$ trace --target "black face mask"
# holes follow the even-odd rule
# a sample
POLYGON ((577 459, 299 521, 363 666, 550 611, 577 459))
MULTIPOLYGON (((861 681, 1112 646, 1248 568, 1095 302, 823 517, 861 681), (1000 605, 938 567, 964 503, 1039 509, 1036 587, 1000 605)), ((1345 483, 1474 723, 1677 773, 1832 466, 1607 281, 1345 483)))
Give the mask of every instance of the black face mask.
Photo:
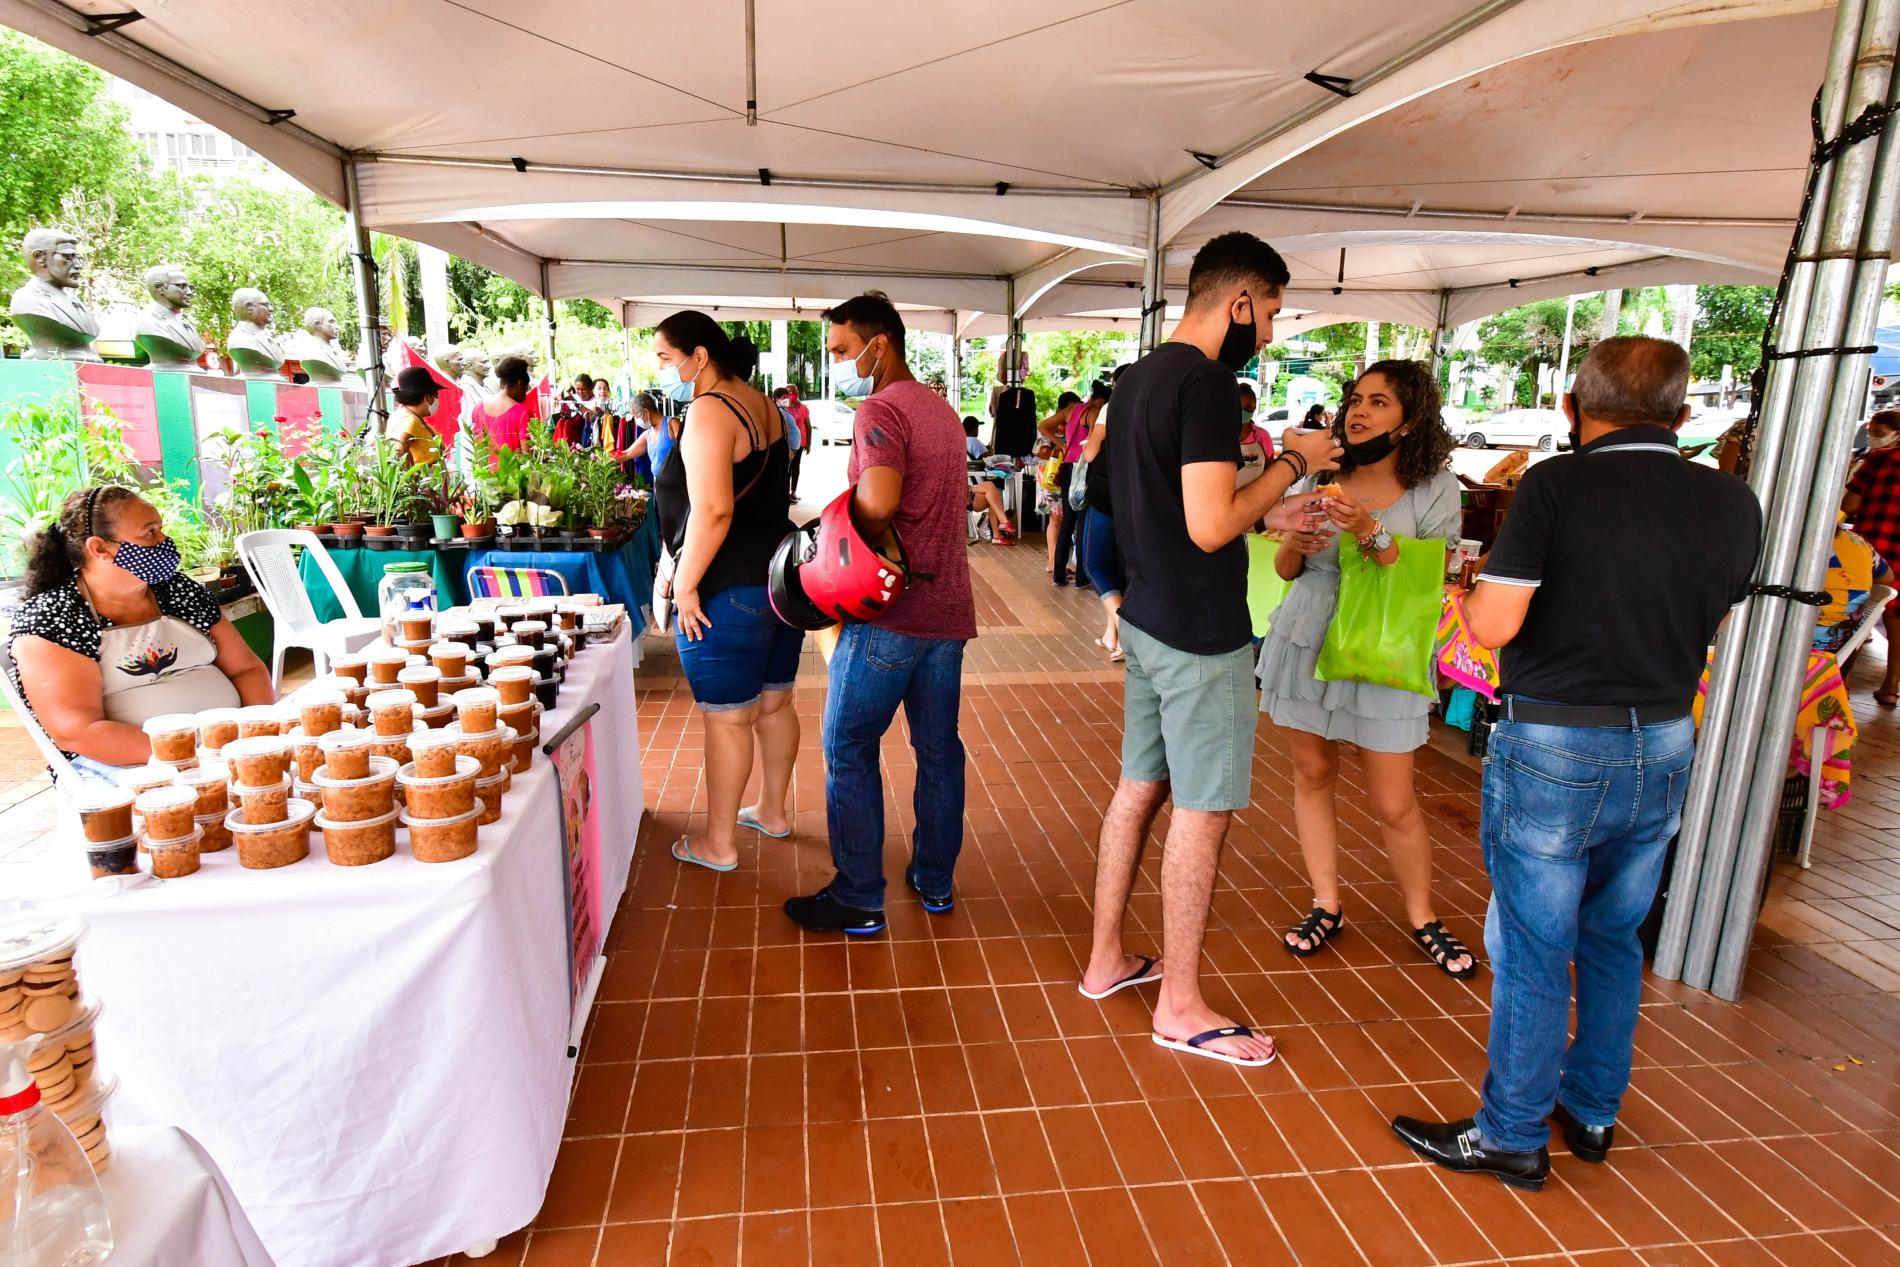
POLYGON ((1355 467, 1364 467, 1379 463, 1398 448, 1399 438, 1396 432, 1387 432, 1358 443, 1343 443, 1345 461, 1355 467))
MULTIPOLYGON (((1256 324, 1252 319, 1243 324, 1231 319, 1216 358, 1234 373, 1240 373, 1254 357, 1256 350, 1256 324)), ((1251 297, 1243 290, 1242 297, 1248 297, 1251 309, 1251 297)))

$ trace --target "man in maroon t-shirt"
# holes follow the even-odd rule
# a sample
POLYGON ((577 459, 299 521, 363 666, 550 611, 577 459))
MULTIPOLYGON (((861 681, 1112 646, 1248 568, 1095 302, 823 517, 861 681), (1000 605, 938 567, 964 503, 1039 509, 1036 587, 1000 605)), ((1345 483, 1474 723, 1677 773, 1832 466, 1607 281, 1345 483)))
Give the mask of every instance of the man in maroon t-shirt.
POLYGON ((785 914, 806 928, 867 936, 884 930, 884 812, 879 760, 880 743, 902 703, 917 761, 913 855, 905 879, 929 913, 945 913, 953 906, 952 875, 962 841, 965 753, 958 731, 963 651, 977 632, 967 558, 968 487, 964 431, 959 417, 942 398, 914 379, 905 359, 903 322, 888 298, 871 291, 826 312, 835 383, 842 395, 867 397, 857 410, 849 469, 854 522, 873 543, 894 530, 907 556, 908 584, 886 614, 873 623, 847 623, 832 654, 823 724, 828 825, 836 875, 825 890, 785 902, 785 914))

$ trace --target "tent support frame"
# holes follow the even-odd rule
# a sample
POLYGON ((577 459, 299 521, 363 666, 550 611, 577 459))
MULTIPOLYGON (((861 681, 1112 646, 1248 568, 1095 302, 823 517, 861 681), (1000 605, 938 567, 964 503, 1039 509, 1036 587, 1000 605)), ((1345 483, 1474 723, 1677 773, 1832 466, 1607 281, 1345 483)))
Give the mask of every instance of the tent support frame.
POLYGON ((1161 237, 1161 199, 1159 191, 1152 191, 1149 196, 1146 245, 1141 286, 1139 350, 1144 355, 1157 347, 1161 341, 1166 307, 1165 284, 1165 245, 1161 237))
POLYGON ((370 233, 358 211, 360 205, 357 173, 354 161, 345 157, 341 163, 346 202, 345 210, 350 241, 350 255, 359 322, 358 364, 365 376, 369 390, 368 419, 375 434, 380 434, 387 415, 382 337, 384 324, 380 308, 380 295, 370 233))

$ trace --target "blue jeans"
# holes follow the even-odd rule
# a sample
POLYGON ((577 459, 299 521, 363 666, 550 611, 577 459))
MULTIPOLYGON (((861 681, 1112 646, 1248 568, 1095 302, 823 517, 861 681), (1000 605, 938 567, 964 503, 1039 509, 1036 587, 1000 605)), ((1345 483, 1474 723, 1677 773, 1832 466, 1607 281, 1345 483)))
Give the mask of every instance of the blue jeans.
POLYGON ((1559 1100, 1585 1126, 1613 1125, 1629 1080, 1643 965, 1638 930, 1657 892, 1667 844, 1678 828, 1693 755, 1693 723, 1686 719, 1625 727, 1558 727, 1503 720, 1492 730, 1484 774, 1481 836, 1484 861, 1494 889, 1484 934, 1494 976, 1488 1063, 1477 1120, 1487 1142, 1499 1148, 1524 1152, 1544 1146, 1550 1134, 1544 1120, 1559 1100), (1576 1037, 1565 1046, 1575 962, 1576 1037))
POLYGON ((1126 589, 1126 579, 1115 538, 1112 516, 1090 507, 1078 513, 1085 516, 1080 528, 1082 536, 1082 565, 1099 597, 1106 598, 1120 595, 1126 589))
POLYGON ((825 759, 828 827, 836 874, 829 888, 838 902, 873 912, 884 909, 884 804, 879 762, 880 744, 902 703, 917 761, 912 858, 920 887, 929 894, 948 893, 962 842, 965 795, 965 747, 957 734, 964 641, 915 638, 870 624, 846 624, 832 653, 822 730, 825 759))

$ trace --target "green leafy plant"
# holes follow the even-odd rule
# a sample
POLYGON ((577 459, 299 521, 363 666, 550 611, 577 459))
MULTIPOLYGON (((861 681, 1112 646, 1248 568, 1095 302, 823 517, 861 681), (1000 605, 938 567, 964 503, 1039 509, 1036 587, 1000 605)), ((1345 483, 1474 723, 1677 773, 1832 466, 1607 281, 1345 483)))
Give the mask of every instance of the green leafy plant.
POLYGON ((603 529, 611 527, 617 515, 621 482, 620 464, 604 448, 584 451, 580 464, 580 480, 570 502, 577 520, 593 527, 603 529))
POLYGON ((378 437, 374 442, 369 462, 365 471, 367 508, 378 524, 393 525, 405 522, 423 506, 424 500, 418 488, 415 468, 411 467, 401 446, 390 440, 378 437))

